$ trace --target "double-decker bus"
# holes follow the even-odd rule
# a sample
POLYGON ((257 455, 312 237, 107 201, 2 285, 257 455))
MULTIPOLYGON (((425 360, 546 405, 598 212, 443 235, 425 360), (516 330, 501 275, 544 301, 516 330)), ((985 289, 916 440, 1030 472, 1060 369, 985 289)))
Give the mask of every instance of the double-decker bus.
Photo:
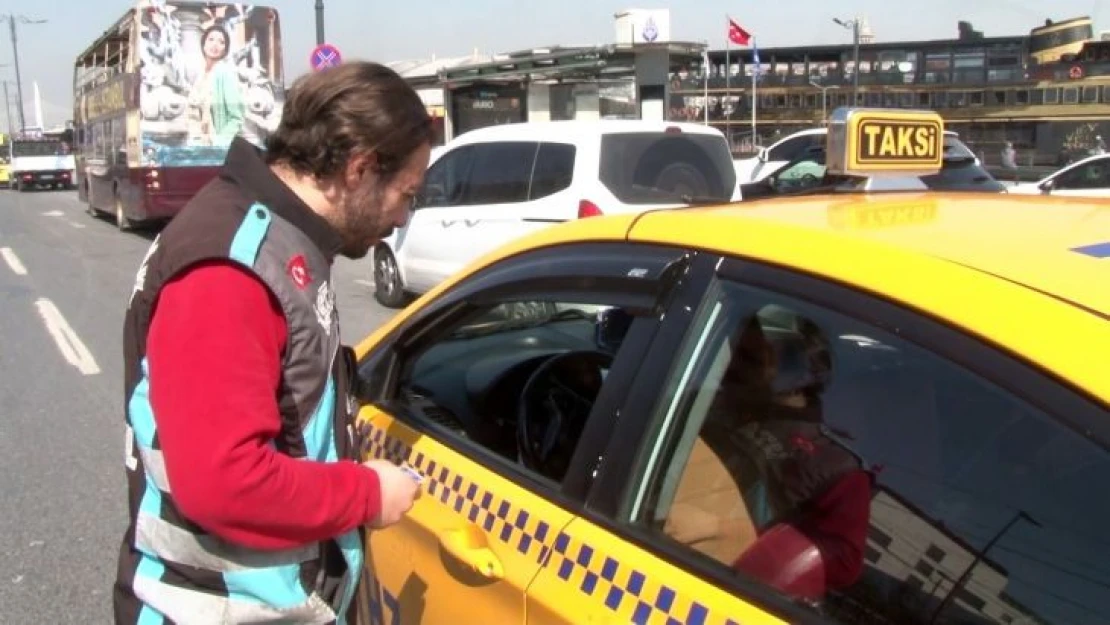
POLYGON ((91 214, 112 214, 122 230, 140 223, 168 220, 208 181, 217 174, 232 139, 239 135, 259 145, 278 124, 284 92, 283 67, 279 17, 276 9, 257 5, 166 0, 140 0, 77 57, 74 74, 74 147, 78 193, 91 214))

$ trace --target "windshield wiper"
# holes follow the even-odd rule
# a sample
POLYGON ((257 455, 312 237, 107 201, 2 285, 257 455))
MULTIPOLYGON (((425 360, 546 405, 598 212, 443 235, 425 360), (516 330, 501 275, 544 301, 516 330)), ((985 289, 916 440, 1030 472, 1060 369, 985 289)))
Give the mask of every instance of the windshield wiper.
POLYGON ((684 204, 701 206, 702 205, 723 205, 733 203, 730 198, 723 199, 718 197, 686 195, 682 195, 678 197, 684 204))

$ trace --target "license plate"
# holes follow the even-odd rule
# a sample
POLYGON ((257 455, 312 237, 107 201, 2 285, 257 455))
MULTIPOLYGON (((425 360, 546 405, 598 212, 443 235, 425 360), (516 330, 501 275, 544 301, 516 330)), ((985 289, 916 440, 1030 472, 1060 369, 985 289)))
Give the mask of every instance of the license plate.
POLYGON ((47 174, 46 175, 42 175, 41 178, 46 180, 53 179, 55 175, 47 174))

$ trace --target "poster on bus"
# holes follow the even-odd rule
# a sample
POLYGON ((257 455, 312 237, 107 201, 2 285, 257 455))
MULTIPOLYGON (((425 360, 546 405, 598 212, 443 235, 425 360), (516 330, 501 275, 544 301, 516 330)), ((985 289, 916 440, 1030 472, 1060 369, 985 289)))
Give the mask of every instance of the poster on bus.
POLYGON ((140 125, 143 147, 143 159, 148 166, 213 165, 222 163, 232 138, 242 136, 259 146, 278 123, 282 107, 283 87, 280 27, 276 9, 243 3, 203 3, 147 0, 141 5, 139 45, 141 85, 139 91, 140 125))

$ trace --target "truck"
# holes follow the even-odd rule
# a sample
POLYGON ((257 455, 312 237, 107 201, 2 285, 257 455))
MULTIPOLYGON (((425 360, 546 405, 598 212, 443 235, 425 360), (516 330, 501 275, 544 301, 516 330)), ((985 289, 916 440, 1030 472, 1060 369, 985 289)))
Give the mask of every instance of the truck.
POLYGON ((12 136, 10 143, 10 180, 11 188, 21 191, 36 188, 61 189, 74 189, 75 159, 70 144, 58 137, 32 132, 25 132, 12 136))

